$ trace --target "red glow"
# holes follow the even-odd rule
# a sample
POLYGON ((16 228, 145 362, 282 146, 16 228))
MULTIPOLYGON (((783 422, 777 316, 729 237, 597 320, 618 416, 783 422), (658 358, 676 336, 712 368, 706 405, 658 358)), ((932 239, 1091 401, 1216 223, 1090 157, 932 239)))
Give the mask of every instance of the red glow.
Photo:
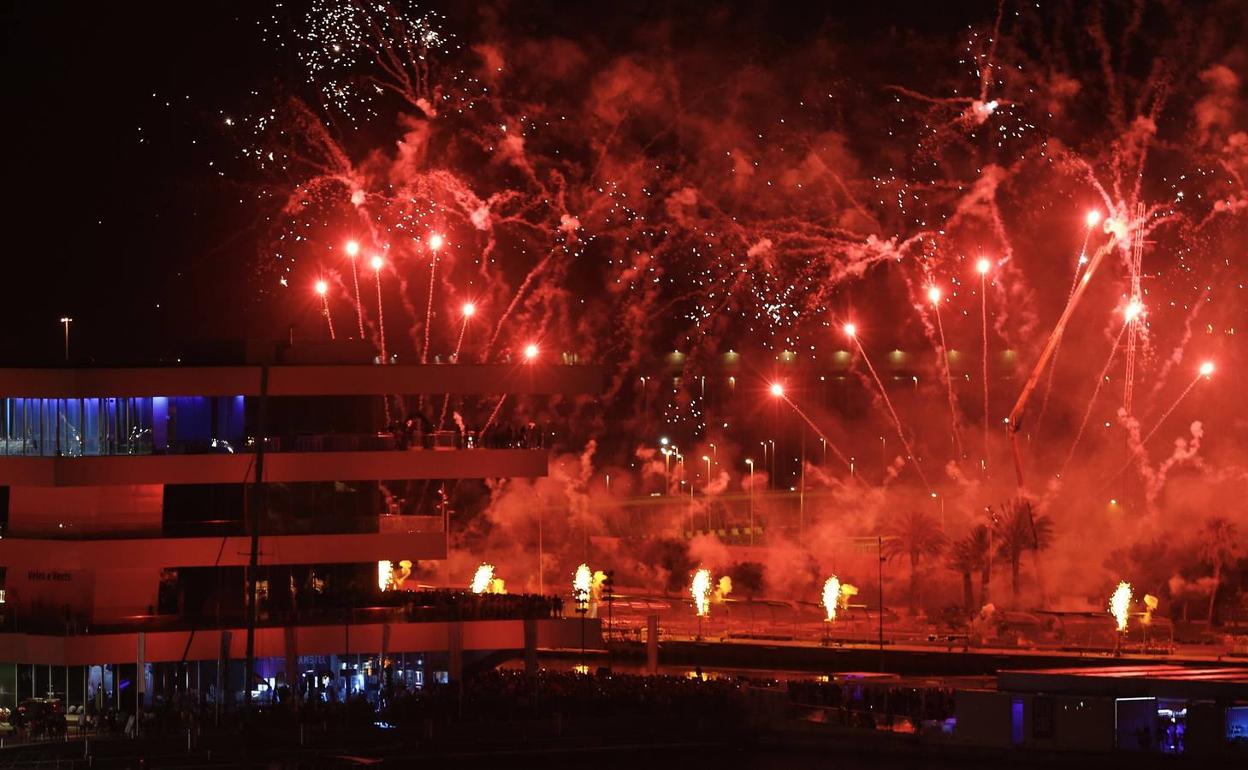
POLYGON ((540 352, 538 347, 536 344, 530 343, 524 349, 524 356, 526 360, 531 361, 537 358, 540 352))

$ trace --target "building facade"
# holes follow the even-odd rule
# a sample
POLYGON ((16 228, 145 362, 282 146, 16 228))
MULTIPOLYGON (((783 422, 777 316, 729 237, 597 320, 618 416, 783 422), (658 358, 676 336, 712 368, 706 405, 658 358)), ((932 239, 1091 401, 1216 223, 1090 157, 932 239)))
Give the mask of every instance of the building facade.
POLYGON ((274 365, 108 369, 0 369, 0 707, 14 707, 25 698, 55 696, 75 705, 130 709, 163 693, 182 690, 227 706, 246 687, 263 696, 284 684, 292 690, 331 686, 342 698, 389 674, 409 681, 457 672, 464 655, 580 638, 535 597, 460 597, 403 586, 407 564, 446 559, 451 528, 441 490, 456 479, 541 477, 547 473, 546 429, 535 425, 516 429, 451 418, 445 404, 459 398, 595 394, 602 384, 597 368, 535 363, 491 365, 274 365), (247 682, 243 670, 248 625, 254 625, 255 680, 247 682), (249 604, 249 569, 255 583, 255 610, 249 604))

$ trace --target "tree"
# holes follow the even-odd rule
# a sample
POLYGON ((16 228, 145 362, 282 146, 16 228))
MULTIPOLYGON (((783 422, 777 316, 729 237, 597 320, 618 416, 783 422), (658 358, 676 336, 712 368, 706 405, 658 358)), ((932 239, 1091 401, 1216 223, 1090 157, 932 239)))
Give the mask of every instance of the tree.
POLYGON ((1212 626, 1214 615, 1215 603, 1224 568, 1237 558, 1239 548, 1237 540, 1238 535, 1236 526, 1225 518, 1218 516, 1207 521, 1201 533, 1200 556, 1202 560, 1211 564, 1213 568, 1213 586, 1211 590, 1207 618, 1207 622, 1212 626))
POLYGON ((1016 602, 1020 592, 1020 569, 1022 555, 1028 551, 1038 552, 1046 549, 1052 544, 1053 536, 1052 520, 1048 516, 1035 513, 1032 504, 1025 500, 1015 500, 1001 506, 1000 513, 994 517, 992 525, 997 557, 1010 562, 1012 596, 1016 602))
POLYGON ((748 597, 754 597, 762 591, 764 584, 764 565, 756 560, 735 563, 728 571, 728 575, 731 579, 734 590, 748 597))
POLYGON ((687 543, 673 538, 661 538, 647 542, 643 554, 642 563, 656 565, 666 576, 665 593, 679 593, 685 590, 689 575, 696 566, 695 560, 689 555, 687 543))
POLYGON ((976 572, 980 572, 982 589, 981 600, 986 601, 987 593, 986 589, 989 545, 988 529, 986 525, 980 525, 973 528, 967 535, 953 543, 949 551, 947 564, 949 568, 962 576, 964 605, 968 614, 975 612, 975 601, 972 576, 976 572))
POLYGON ((884 529, 883 555, 890 560, 903 555, 908 558, 910 568, 909 607, 914 614, 919 606, 919 567, 922 560, 939 556, 945 549, 947 539, 933 516, 919 511, 909 511, 888 524, 884 529))

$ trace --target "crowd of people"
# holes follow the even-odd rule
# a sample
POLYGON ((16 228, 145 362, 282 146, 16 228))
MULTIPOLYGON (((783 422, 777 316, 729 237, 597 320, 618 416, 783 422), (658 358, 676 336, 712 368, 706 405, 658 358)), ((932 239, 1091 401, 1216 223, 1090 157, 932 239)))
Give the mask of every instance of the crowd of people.
POLYGON ((915 729, 924 721, 943 721, 954 716, 954 698, 952 688, 926 685, 922 686, 842 680, 838 681, 794 681, 789 683, 789 698, 794 705, 824 707, 843 724, 867 727, 891 724, 896 717, 909 720, 915 729))
POLYGON ((467 427, 459 417, 451 427, 436 427, 431 419, 423 413, 417 413, 391 425, 388 431, 394 438, 395 447, 400 450, 417 449, 450 448, 462 449, 481 448, 502 449, 506 448, 527 449, 538 449, 545 445, 545 430, 532 421, 513 423, 495 423, 480 429, 467 427))
POLYGON ((700 680, 670 676, 598 675, 546 671, 536 678, 517 671, 491 670, 476 675, 464 683, 461 705, 459 688, 453 685, 434 685, 417 690, 401 691, 382 701, 380 715, 389 722, 398 725, 417 723, 426 719, 441 719, 453 714, 460 719, 476 721, 500 721, 545 718, 556 714, 586 718, 611 717, 688 718, 691 714, 703 719, 727 718, 741 713, 744 695, 738 682, 726 680, 700 680))
MULTIPOLYGON (((305 728, 317 734, 357 734, 377 726, 419 732, 430 724, 527 722, 532 720, 637 719, 656 723, 709 725, 732 723, 746 714, 746 695, 743 685, 735 680, 608 674, 593 675, 545 670, 535 677, 520 671, 492 669, 468 676, 462 683, 427 681, 423 687, 411 689, 393 683, 368 696, 361 692, 342 701, 336 698, 293 698, 287 693, 244 719, 237 708, 214 715, 209 704, 205 712, 193 697, 158 700, 143 722, 143 734, 156 735, 209 725, 215 721, 251 732, 288 731, 305 728)), ((127 714, 113 713, 100 730, 132 736, 132 726, 123 727, 127 714)))
POLYGON ((532 594, 504 594, 484 593, 478 594, 466 591, 426 590, 414 592, 392 592, 389 596, 405 605, 405 619, 410 622, 431 622, 455 620, 493 620, 543 619, 563 617, 563 597, 532 594))
MULTIPOLYGON (((233 726, 253 735, 310 730, 322 736, 353 734, 376 727, 412 732, 429 731, 432 725, 458 723, 524 723, 534 720, 572 721, 601 719, 630 720, 691 730, 737 726, 758 709, 751 708, 751 684, 744 679, 563 672, 545 670, 534 676, 519 670, 489 669, 468 676, 461 682, 426 680, 423 687, 409 688, 386 674, 379 689, 345 698, 294 698, 289 690, 247 717, 236 707, 218 711, 191 693, 155 696, 151 709, 140 715, 88 706, 78 723, 80 733, 109 735, 169 735, 212 725, 233 726)), ((921 729, 923 722, 944 721, 953 715, 953 692, 941 686, 847 680, 826 682, 793 680, 787 683, 788 700, 795 708, 821 711, 829 722, 869 729, 921 729)))

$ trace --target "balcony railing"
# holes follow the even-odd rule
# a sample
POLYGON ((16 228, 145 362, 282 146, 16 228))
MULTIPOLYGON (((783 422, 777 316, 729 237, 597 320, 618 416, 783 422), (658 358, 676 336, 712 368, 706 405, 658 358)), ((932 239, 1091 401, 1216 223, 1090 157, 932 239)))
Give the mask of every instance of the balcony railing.
MULTIPOLYGON (((260 534, 267 537, 280 536, 370 534, 406 535, 443 532, 443 518, 439 516, 382 514, 373 516, 296 517, 287 516, 267 518, 262 521, 260 534)), ((62 526, 35 529, 27 528, 17 531, 0 531, 0 536, 21 539, 77 541, 220 537, 241 536, 250 534, 245 522, 239 519, 221 519, 196 521, 162 522, 159 527, 143 528, 120 528, 103 532, 62 526)))
MULTIPOLYGON (((457 591, 426 590, 417 592, 391 591, 370 597, 361 597, 361 606, 344 606, 266 609, 262 600, 257 612, 257 627, 311 626, 497 620, 543 619, 562 617, 564 601, 558 597, 523 594, 475 594, 457 591)), ((0 632, 62 635, 66 636, 240 628, 246 626, 246 612, 241 609, 195 614, 139 615, 93 623, 88 618, 60 613, 41 608, 23 615, 10 605, 0 605, 0 632)))
MULTIPOLYGON (((540 449, 546 446, 551 435, 546 431, 535 429, 518 430, 506 425, 500 429, 492 429, 483 436, 476 430, 462 431, 399 432, 302 434, 275 436, 260 440, 251 437, 238 441, 217 438, 198 440, 175 440, 158 447, 154 445, 150 431, 142 431, 112 447, 112 451, 87 453, 66 448, 61 442, 45 443, 34 437, 16 438, 0 438, 0 456, 67 457, 172 454, 228 454, 256 452, 261 440, 267 452, 295 452, 299 453, 409 450, 504 449, 540 449)), ((76 442, 67 442, 69 446, 77 446, 76 442)))

